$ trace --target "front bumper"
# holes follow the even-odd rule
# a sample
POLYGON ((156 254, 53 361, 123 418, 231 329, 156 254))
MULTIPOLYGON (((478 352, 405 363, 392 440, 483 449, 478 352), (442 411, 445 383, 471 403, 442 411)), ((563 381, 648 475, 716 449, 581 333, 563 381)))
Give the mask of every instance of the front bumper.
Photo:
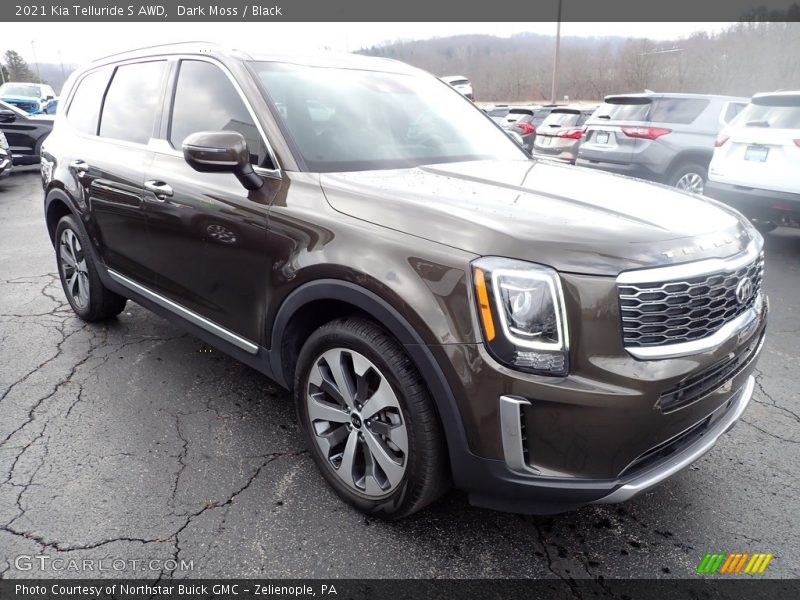
POLYGON ((770 221, 779 221, 784 217, 800 218, 800 194, 738 186, 716 182, 709 180, 705 185, 704 194, 733 207, 749 218, 770 221))
POLYGON ((526 375, 497 364, 480 345, 448 345, 440 348, 461 375, 452 385, 465 423, 470 448, 453 462, 453 478, 456 486, 468 493, 474 505, 515 512, 545 514, 568 511, 589 503, 621 501, 654 485, 683 468, 707 451, 744 411, 753 391, 752 376, 763 345, 768 309, 766 300, 756 303, 738 329, 693 354, 639 360, 624 349, 619 331, 619 312, 609 309, 616 297, 616 286, 602 278, 561 274, 567 297, 571 297, 571 374, 561 379, 526 375), (683 402, 672 408, 664 398, 684 398, 683 402))

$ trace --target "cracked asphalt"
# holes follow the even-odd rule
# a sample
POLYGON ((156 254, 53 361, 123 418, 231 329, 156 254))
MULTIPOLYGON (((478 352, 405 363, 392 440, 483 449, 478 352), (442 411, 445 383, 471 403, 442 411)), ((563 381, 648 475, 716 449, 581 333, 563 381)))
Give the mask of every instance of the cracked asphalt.
POLYGON ((44 554, 54 559, 180 559, 193 561, 193 570, 123 571, 96 575, 148 577, 404 577, 504 578, 511 577, 590 578, 601 589, 605 578, 691 577, 704 552, 762 551, 776 554, 765 576, 800 577, 800 459, 800 414, 797 385, 800 362, 800 231, 782 229, 768 235, 766 284, 772 307, 768 338, 760 363, 755 399, 739 424, 693 467, 625 505, 588 507, 568 514, 542 519, 471 508, 463 495, 454 492, 421 514, 395 524, 368 519, 341 503, 327 488, 300 441, 290 397, 269 380, 132 303, 114 322, 87 325, 75 317, 64 299, 42 214, 42 194, 36 168, 19 170, 0 184, 0 577, 75 577, 75 572, 16 569, 15 556, 44 554))

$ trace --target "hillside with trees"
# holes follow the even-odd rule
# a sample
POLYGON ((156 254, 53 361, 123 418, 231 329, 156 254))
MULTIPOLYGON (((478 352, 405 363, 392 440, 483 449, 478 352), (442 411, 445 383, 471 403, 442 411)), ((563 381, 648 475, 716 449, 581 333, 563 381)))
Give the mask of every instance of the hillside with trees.
MULTIPOLYGON (((758 92, 780 89, 800 89, 800 23, 774 22, 736 23, 718 34, 698 33, 684 39, 658 42, 640 38, 596 37, 562 37, 557 100, 566 95, 571 99, 599 99, 608 94, 638 92, 648 89, 659 91, 726 94, 748 96, 758 92)), ((398 41, 359 50, 364 54, 401 60, 440 76, 454 74, 464 75, 472 79, 477 101, 549 101, 555 37, 535 34, 519 34, 508 38, 480 35, 466 35, 418 41, 398 41)))

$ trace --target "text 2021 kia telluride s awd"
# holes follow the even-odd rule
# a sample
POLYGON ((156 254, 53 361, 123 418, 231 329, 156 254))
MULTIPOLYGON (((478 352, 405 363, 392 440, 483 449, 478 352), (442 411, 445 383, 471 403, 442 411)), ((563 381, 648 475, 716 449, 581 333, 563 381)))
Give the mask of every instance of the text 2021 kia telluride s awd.
POLYGON ((753 394, 753 368, 763 342, 768 305, 762 293, 763 239, 740 214, 711 200, 622 177, 528 158, 479 108, 435 77, 397 62, 360 57, 302 59, 252 56, 209 46, 183 44, 146 49, 101 59, 73 75, 42 157, 46 220, 66 296, 78 316, 90 322, 119 315, 128 298, 164 316, 292 390, 308 447, 324 478, 344 500, 371 514, 395 518, 412 513, 438 498, 451 483, 469 493, 473 504, 520 512, 553 513, 587 504, 623 501, 665 479, 701 456, 741 416, 753 394))

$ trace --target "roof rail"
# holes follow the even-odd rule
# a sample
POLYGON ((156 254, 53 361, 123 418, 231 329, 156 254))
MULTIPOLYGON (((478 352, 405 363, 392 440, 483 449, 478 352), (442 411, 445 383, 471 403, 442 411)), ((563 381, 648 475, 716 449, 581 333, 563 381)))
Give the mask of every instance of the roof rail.
POLYGON ((140 51, 158 48, 189 45, 196 44, 208 45, 220 48, 221 46, 214 42, 199 40, 189 40, 187 41, 166 43, 129 49, 124 51, 111 54, 96 58, 91 62, 96 62, 110 58, 140 51))

